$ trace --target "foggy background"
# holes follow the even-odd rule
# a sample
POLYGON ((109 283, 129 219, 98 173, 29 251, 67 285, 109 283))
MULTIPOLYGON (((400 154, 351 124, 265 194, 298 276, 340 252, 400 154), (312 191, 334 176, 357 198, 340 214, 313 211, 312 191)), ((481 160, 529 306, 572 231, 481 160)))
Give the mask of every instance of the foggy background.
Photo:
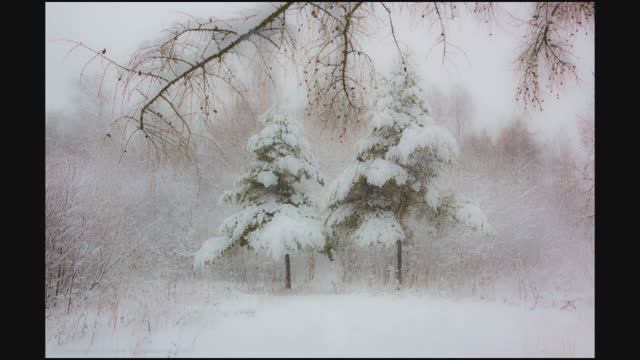
MULTIPOLYGON (((250 289, 271 290, 283 281, 280 265, 242 249, 201 273, 193 272, 191 254, 208 238, 215 235, 219 222, 234 210, 217 204, 219 195, 240 175, 249 158, 243 149, 248 137, 260 130, 254 115, 232 100, 220 115, 221 120, 207 133, 215 140, 197 143, 198 163, 150 168, 144 147, 123 155, 120 139, 110 125, 119 107, 112 105, 113 77, 108 75, 98 96, 98 87, 103 69, 98 58, 81 71, 92 55, 79 49, 67 54, 72 46, 63 39, 77 40, 96 48, 106 48, 109 57, 124 64, 133 51, 188 14, 229 18, 253 9, 254 3, 47 3, 46 12, 47 231, 54 250, 47 252, 48 272, 54 280, 48 281, 48 305, 60 302, 71 308, 75 301, 153 279, 211 278, 234 281, 250 289)), ((401 47, 410 49, 436 122, 450 129, 461 146, 461 159, 442 181, 477 202, 498 234, 489 241, 466 233, 453 233, 442 239, 424 239, 406 247, 407 286, 450 295, 555 306, 568 298, 593 303, 593 116, 594 46, 592 29, 579 36, 574 47, 580 81, 567 81, 557 94, 546 96, 543 110, 525 110, 515 100, 517 74, 514 61, 525 28, 512 18, 527 13, 527 3, 499 4, 506 12, 497 23, 487 24, 466 15, 449 22, 448 37, 452 45, 443 64, 441 46, 434 47, 439 30, 414 22, 409 13, 395 13, 394 20, 401 47)), ((392 288, 393 251, 367 249, 342 256, 332 263, 317 255, 293 258, 294 287, 313 290, 367 287, 375 289, 392 288)), ((343 142, 306 119, 304 129, 327 180, 336 177, 354 157, 355 142, 367 129, 358 130, 343 142)), ((275 69, 279 89, 252 86, 250 93, 256 111, 264 110, 274 98, 287 97, 300 114, 305 95, 296 89, 296 72, 275 69)), ((387 74, 396 54, 389 30, 382 28, 364 43, 380 74, 387 74)), ((323 198, 327 188, 311 187, 315 195, 323 198)), ((421 224, 415 223, 414 230, 420 235, 421 224)))

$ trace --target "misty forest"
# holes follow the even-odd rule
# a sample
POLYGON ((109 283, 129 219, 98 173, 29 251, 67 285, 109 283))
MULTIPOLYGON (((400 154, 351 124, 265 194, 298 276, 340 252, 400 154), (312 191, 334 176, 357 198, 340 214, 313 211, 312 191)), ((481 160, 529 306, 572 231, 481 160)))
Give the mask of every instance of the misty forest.
POLYGON ((47 88, 45 186, 45 315, 47 356, 423 356, 594 356, 594 3, 584 2, 494 3, 285 2, 281 3, 137 3, 46 3, 47 88))

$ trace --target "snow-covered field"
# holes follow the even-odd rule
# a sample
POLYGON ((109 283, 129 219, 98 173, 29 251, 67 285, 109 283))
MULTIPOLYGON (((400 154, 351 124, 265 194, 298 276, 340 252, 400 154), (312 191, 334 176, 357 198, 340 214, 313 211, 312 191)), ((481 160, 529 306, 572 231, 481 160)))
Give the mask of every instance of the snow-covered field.
POLYGON ((575 309, 546 308, 464 299, 449 299, 406 290, 391 294, 358 292, 345 294, 325 293, 248 293, 240 291, 227 284, 195 281, 171 286, 164 283, 152 283, 96 298, 66 313, 66 309, 48 312, 46 323, 46 355, 52 357, 121 356, 243 357, 318 356, 331 357, 352 356, 390 357, 395 356, 415 357, 508 356, 569 356, 594 357, 594 314, 592 305, 577 303, 575 309))

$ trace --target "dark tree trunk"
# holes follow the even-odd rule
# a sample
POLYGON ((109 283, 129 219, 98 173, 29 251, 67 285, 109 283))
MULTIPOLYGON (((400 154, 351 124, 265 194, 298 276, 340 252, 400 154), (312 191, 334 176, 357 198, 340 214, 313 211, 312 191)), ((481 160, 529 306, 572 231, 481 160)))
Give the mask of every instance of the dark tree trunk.
MULTIPOLYGON (((397 250, 397 277, 398 283, 397 290, 399 290, 402 284, 402 244, 401 240, 396 240, 397 250)), ((407 210, 405 206, 403 201, 398 208, 396 216, 399 223, 404 230, 405 228, 403 221, 405 212, 407 210)))
POLYGON ((72 300, 72 291, 73 289, 75 276, 76 272, 75 267, 75 263, 71 278, 71 282, 68 293, 68 298, 67 311, 67 315, 70 311, 72 300))
POLYGON ((54 304, 54 308, 57 304, 58 294, 59 294, 62 280, 62 278, 64 274, 62 271, 62 255, 63 251, 61 246, 59 252, 60 256, 57 274, 56 287, 54 299, 53 298, 54 304))
POLYGON ((402 244, 401 240, 397 240, 396 242, 397 248, 397 270, 398 290, 402 282, 402 244))
POLYGON ((286 274, 285 285, 287 289, 291 289, 291 280, 290 261, 290 256, 291 255, 287 254, 285 256, 285 266, 286 274))

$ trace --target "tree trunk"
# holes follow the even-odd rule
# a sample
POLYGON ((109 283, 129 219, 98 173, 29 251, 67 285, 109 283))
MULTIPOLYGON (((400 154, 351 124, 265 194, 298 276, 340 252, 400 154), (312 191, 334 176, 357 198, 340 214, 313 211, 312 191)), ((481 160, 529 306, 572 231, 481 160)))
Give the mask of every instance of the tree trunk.
POLYGON ((286 274, 285 285, 287 289, 291 289, 291 281, 290 262, 290 256, 291 255, 287 254, 285 256, 285 266, 286 274))
POLYGON ((58 298, 61 281, 62 276, 62 274, 61 270, 62 266, 61 262, 58 266, 57 277, 56 283, 55 294, 53 299, 54 303, 54 308, 57 304, 57 298, 58 298))
MULTIPOLYGON (((396 240, 397 250, 397 271, 396 269, 398 283, 397 290, 399 290, 402 284, 402 244, 401 240, 396 240)), ((396 215, 399 223, 404 230, 405 227, 403 221, 404 216, 406 209, 402 201, 398 209, 396 215)))
POLYGON ((72 273, 71 282, 68 293, 67 313, 67 315, 70 311, 72 300, 72 292, 74 284, 75 274, 76 274, 75 265, 72 273))
POLYGON ((397 248, 397 269, 398 291, 402 282, 402 244, 401 240, 397 240, 396 242, 397 248))
POLYGON ((58 269, 57 274, 56 287, 54 299, 53 298, 54 304, 54 308, 57 304, 57 301, 60 290, 62 279, 62 278, 64 274, 62 271, 62 255, 63 251, 61 246, 59 250, 59 256, 60 254, 58 269))
POLYGON ((309 282, 313 280, 314 279, 315 271, 315 255, 313 252, 310 256, 309 261, 309 273, 308 280, 309 282))

